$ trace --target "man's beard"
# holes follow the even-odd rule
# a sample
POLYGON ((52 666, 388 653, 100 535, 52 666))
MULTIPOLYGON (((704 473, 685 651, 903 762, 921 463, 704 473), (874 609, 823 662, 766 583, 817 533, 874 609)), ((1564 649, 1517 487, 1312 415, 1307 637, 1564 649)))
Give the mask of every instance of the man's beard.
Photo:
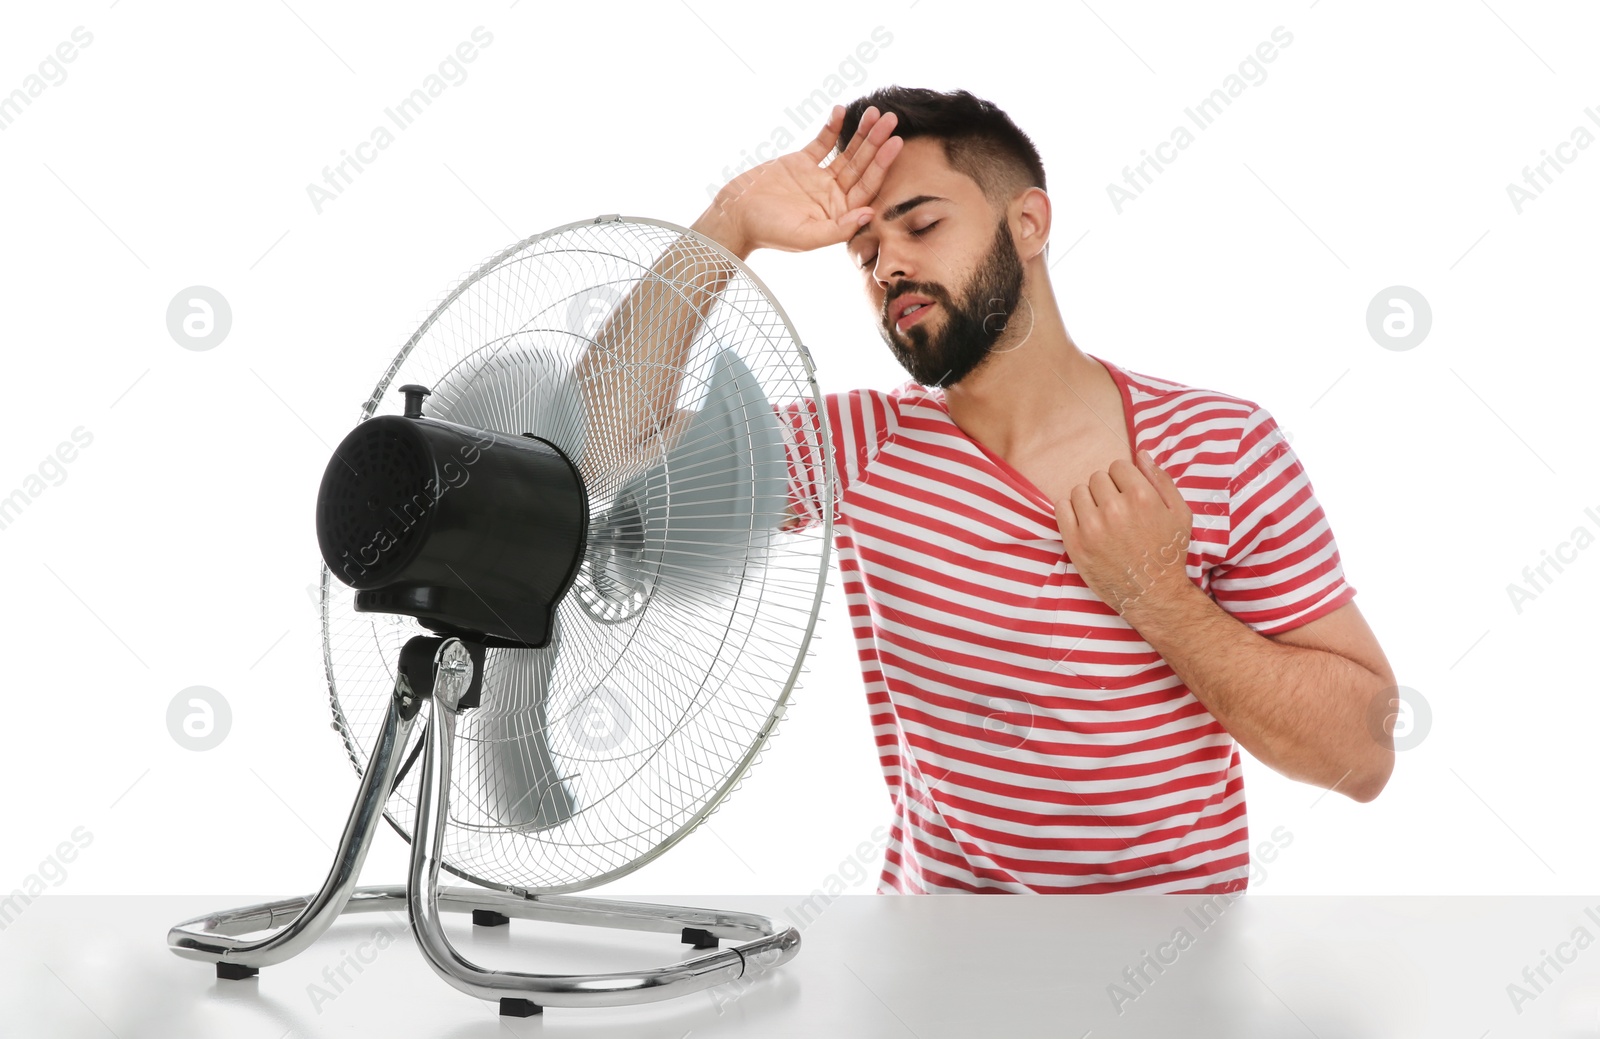
POLYGON ((940 331, 930 332, 927 327, 938 315, 922 319, 901 333, 889 324, 880 324, 880 331, 894 355, 917 383, 929 387, 949 386, 960 382, 989 356, 1020 302, 1024 271, 1005 218, 1001 218, 989 251, 973 277, 960 304, 956 306, 940 286, 910 282, 901 283, 899 295, 916 294, 933 299, 944 312, 940 331))

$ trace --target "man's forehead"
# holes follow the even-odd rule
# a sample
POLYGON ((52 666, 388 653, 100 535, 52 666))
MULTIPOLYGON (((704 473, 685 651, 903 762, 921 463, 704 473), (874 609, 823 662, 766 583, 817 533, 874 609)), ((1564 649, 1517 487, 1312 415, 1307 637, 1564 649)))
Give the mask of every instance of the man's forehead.
POLYGON ((954 182, 963 179, 963 175, 949 165, 942 141, 936 137, 923 136, 904 143, 886 171, 878 195, 879 200, 903 199, 922 193, 954 197, 957 186, 954 182))
POLYGON ((970 184, 965 177, 948 165, 941 140, 933 137, 919 137, 905 143, 887 172, 872 203, 886 206, 874 219, 856 230, 851 237, 851 243, 864 231, 874 228, 879 218, 892 223, 923 202, 960 202, 970 184))

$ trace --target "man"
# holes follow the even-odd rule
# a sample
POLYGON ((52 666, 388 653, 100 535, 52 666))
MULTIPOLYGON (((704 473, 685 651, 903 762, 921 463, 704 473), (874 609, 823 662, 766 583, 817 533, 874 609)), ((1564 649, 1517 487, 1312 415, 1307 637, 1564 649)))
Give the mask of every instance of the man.
MULTIPOLYGON (((1047 273, 1052 211, 1037 150, 1002 111, 968 93, 889 87, 836 109, 807 147, 754 168, 729 182, 693 228, 743 259, 759 247, 798 251, 839 244, 858 269, 884 341, 912 378, 892 391, 862 389, 825 394, 835 480, 828 487, 815 404, 795 401, 779 408, 791 434, 791 530, 820 521, 823 493, 832 494, 839 564, 894 815, 879 892, 1235 892, 1247 887, 1250 858, 1239 745, 1284 775, 1370 802, 1391 775, 1394 677, 1345 580, 1337 547, 1307 475, 1268 411, 1248 400, 1137 373, 1081 351, 1065 329, 1047 273)), ((727 272, 679 270, 700 277, 710 300, 727 272)))

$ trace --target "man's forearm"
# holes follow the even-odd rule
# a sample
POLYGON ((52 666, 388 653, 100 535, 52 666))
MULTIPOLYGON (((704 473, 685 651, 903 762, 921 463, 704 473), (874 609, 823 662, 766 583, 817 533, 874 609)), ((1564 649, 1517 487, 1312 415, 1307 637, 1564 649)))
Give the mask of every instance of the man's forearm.
POLYGON ((1388 780, 1394 752, 1371 728, 1369 711, 1386 682, 1383 677, 1349 659, 1332 652, 1274 642, 1229 614, 1189 580, 1161 595, 1142 596, 1124 605, 1123 615, 1228 732, 1255 757, 1290 778, 1339 791, 1359 801, 1371 800, 1388 780))
MULTIPOLYGON (((589 418, 587 457, 615 462, 626 449, 667 422, 679 391, 680 372, 695 334, 736 269, 726 259, 709 254, 704 246, 686 237, 671 245, 610 313, 575 368, 589 418)), ((691 228, 744 258, 749 252, 734 236, 732 228, 712 206, 691 228)))

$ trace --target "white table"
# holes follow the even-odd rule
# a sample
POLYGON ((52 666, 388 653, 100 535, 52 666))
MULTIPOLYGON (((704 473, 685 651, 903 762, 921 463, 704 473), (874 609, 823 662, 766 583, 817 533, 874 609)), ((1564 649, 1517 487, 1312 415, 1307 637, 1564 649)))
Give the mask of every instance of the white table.
MULTIPOLYGON (((354 1035, 450 1037, 568 1035, 707 1039, 716 1036, 941 1039, 945 1037, 1139 1037, 1492 1039, 1600 1037, 1600 898, 1312 897, 1249 895, 1204 913, 1205 898, 1183 896, 841 896, 811 919, 796 910, 800 897, 640 899, 757 912, 803 924, 800 953, 773 974, 659 1003, 623 1008, 548 1010, 528 1019, 499 1018, 495 1006, 456 992, 432 974, 407 934, 404 917, 379 914, 343 918, 308 951, 247 981, 217 981, 209 965, 177 958, 165 948, 166 929, 183 918, 287 895, 287 891, 236 897, 41 897, 0 933, 0 1035, 260 1039, 354 1035), (1124 973, 1159 954, 1172 961, 1136 984, 1124 973), (1522 973, 1543 963, 1549 980, 1535 990, 1522 973), (1532 996, 1517 1010, 1507 989, 1516 982, 1532 996), (1566 944, 1580 927, 1595 940, 1585 948, 1566 944), (1131 998, 1115 1007, 1113 983, 1131 998)), ((695 954, 670 937, 525 921, 475 931, 466 917, 449 914, 445 926, 465 956, 489 968, 558 971, 612 970, 652 965, 695 954)))

